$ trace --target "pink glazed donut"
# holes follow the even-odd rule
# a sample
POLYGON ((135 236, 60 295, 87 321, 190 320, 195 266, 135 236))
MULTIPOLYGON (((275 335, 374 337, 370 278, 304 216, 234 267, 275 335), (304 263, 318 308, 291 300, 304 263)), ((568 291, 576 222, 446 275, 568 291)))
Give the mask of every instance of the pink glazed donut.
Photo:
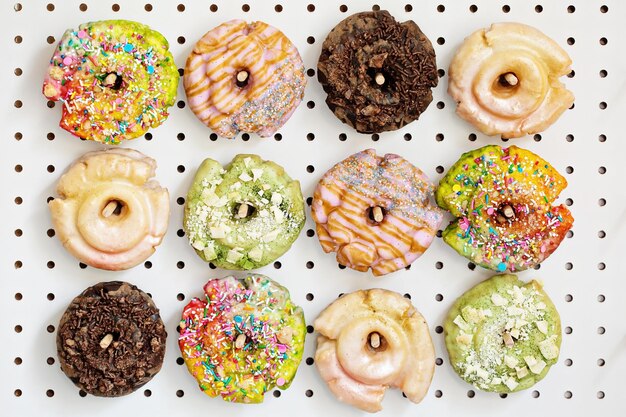
POLYGON ((312 204, 312 216, 317 225, 317 233, 324 252, 337 252, 337 261, 341 264, 360 271, 367 271, 370 267, 375 276, 387 274, 406 267, 423 254, 430 245, 443 219, 443 211, 431 202, 434 186, 422 171, 400 156, 393 154, 378 156, 372 148, 352 155, 329 170, 320 181, 315 191, 312 204))
POLYGON ((261 137, 271 136, 289 119, 303 98, 306 81, 303 62, 296 48, 288 38, 277 29, 263 22, 254 22, 250 24, 243 20, 231 20, 211 30, 200 39, 187 59, 183 81, 190 108, 201 121, 222 137, 233 138, 240 132, 258 133, 261 137))

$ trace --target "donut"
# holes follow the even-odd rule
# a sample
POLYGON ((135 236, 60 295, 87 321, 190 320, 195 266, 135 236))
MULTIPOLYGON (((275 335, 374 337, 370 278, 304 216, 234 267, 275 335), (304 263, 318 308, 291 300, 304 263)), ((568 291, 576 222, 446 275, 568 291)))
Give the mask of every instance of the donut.
POLYGON ((281 31, 263 22, 248 23, 243 20, 236 19, 224 23, 206 33, 198 42, 187 59, 183 81, 189 106, 198 118, 220 136, 233 138, 240 132, 256 133, 262 137, 271 136, 286 123, 302 100, 306 84, 303 62, 295 46, 281 31))
POLYGON ((156 161, 135 150, 117 148, 104 151, 89 152, 77 160, 61 178, 57 186, 58 197, 49 202, 53 225, 57 235, 65 248, 74 256, 84 263, 99 269, 120 270, 131 268, 144 261, 153 254, 166 232, 169 218, 169 193, 154 180, 156 161))
POLYGON ((564 205, 552 206, 568 182, 547 162, 537 155, 527 150, 513 146, 505 148, 495 145, 489 145, 463 154, 441 180, 436 193, 436 200, 440 207, 450 211, 455 218, 443 232, 443 240, 460 254, 482 267, 501 272, 521 271, 539 264, 554 252, 571 228, 574 220, 569 210, 564 205))
POLYGON ((469 122, 486 135, 500 135, 504 138, 515 138, 543 131, 555 122, 565 110, 571 107, 574 101, 573 95, 558 79, 570 73, 571 60, 567 53, 555 42, 537 29, 518 23, 497 23, 486 29, 481 29, 468 36, 456 53, 449 68, 449 81, 448 92, 457 103, 457 114, 469 122))
POLYGON ((297 238, 306 220, 303 199, 299 182, 290 178, 283 168, 271 161, 265 161, 256 155, 240 154, 225 168, 215 160, 206 158, 199 168, 187 196, 184 219, 184 229, 194 250, 204 260, 224 269, 249 270, 269 264, 285 253, 297 238))
POLYGON ((188 370, 198 381, 201 391, 211 397, 221 396, 224 401, 243 403, 262 403, 266 392, 276 387, 283 390, 290 386, 302 358, 306 331, 303 310, 291 301, 289 290, 263 275, 250 274, 240 281, 231 276, 220 279, 211 279, 204 287, 204 296, 192 299, 183 311, 180 326, 179 346, 188 370))
POLYGON ((427 393, 434 373, 435 353, 426 321, 406 297, 392 291, 381 289, 369 289, 343 295, 323 310, 315 321, 314 326, 319 333, 315 361, 319 373, 334 395, 341 401, 368 412, 382 411, 381 403, 387 389, 391 387, 400 389, 411 402, 419 403, 427 393))
POLYGON ((422 171, 400 156, 393 154, 377 156, 375 150, 369 149, 355 154, 337 164, 324 174, 315 190, 312 203, 312 215, 322 249, 327 253, 336 252, 337 261, 341 264, 362 272, 370 269, 375 276, 385 275, 408 266, 428 249, 443 219, 443 211, 431 203, 434 186, 422 171))
POLYGON ((411 122, 418 119, 432 101, 432 89, 438 85, 438 77, 435 53, 430 41, 413 20, 399 23, 386 11, 373 11, 354 14, 346 18, 333 28, 324 41, 318 63, 318 79, 327 95, 326 103, 336 117, 361 133, 377 133, 399 129, 411 122))
POLYGON ((117 397, 129 394, 148 383, 161 369, 165 352, 166 331, 158 310, 150 296, 131 284, 119 281, 99 283, 87 289, 73 299, 61 318, 56 337, 58 358, 62 370, 73 383, 88 394, 105 397, 117 397))
POLYGON ((460 377, 477 388, 486 391, 501 393, 507 393, 528 389, 546 376, 550 367, 557 362, 561 343, 561 325, 559 315, 554 305, 537 281, 526 283, 519 280, 516 275, 495 275, 477 285, 458 298, 448 313, 444 324, 445 342, 453 368, 460 377))
POLYGON ((157 127, 167 119, 168 109, 175 101, 179 77, 167 40, 159 33, 140 23, 123 20, 106 20, 81 24, 77 30, 71 29, 66 31, 54 51, 43 84, 43 94, 49 100, 63 102, 63 110, 60 127, 81 138, 108 144, 118 144, 122 141, 135 138, 142 135, 152 127, 157 127))

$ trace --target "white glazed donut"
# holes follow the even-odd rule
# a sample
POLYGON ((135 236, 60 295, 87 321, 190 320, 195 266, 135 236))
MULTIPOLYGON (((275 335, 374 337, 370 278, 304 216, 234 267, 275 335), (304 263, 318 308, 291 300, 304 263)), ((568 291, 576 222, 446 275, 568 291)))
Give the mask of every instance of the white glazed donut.
POLYGON ((169 193, 163 188, 153 179, 157 162, 137 151, 126 149, 89 152, 76 161, 62 177, 57 186, 59 197, 49 202, 54 228, 59 238, 69 252, 84 263, 97 268, 111 270, 121 270, 133 267, 147 259, 161 242, 167 228, 169 217, 169 193))
POLYGON ((537 29, 519 23, 497 23, 486 29, 481 29, 468 36, 455 55, 449 69, 449 93, 458 103, 457 114, 474 125, 482 132, 488 135, 500 135, 505 138, 514 138, 543 131, 558 119, 574 102, 574 95, 559 81, 560 77, 570 73, 571 60, 567 53, 555 42, 537 29))
POLYGON ((435 353, 426 321, 409 300, 397 293, 382 289, 369 289, 344 295, 327 307, 314 322, 314 327, 319 333, 315 362, 322 377, 339 400, 369 412, 382 410, 381 402, 388 387, 400 388, 410 401, 419 403, 427 393, 434 371, 435 353))

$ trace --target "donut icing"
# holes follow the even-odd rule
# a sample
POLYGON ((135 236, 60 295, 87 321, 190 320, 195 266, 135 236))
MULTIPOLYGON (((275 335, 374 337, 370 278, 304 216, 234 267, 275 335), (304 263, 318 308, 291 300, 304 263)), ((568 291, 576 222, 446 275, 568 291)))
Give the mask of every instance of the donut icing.
POLYGON ((86 264, 100 269, 119 270, 131 268, 147 259, 161 242, 167 229, 169 217, 169 193, 153 179, 157 162, 137 151, 126 149, 112 149, 87 153, 77 160, 61 178, 57 186, 57 191, 60 197, 50 201, 49 206, 55 231, 66 249, 74 256, 86 264))
POLYGON ((218 161, 206 159, 199 168, 187 196, 183 225, 192 247, 201 258, 222 268, 229 269, 248 270, 266 265, 285 253, 298 237, 306 218, 303 199, 299 182, 290 178, 283 168, 271 161, 265 161, 256 155, 241 154, 236 156, 225 169, 218 161), (242 218, 237 211, 245 204, 253 212, 242 218))
POLYGON ((303 62, 296 48, 281 31, 263 22, 248 23, 242 20, 231 20, 207 32, 197 43, 187 60, 183 81, 190 108, 201 121, 222 137, 233 138, 240 132, 256 132, 263 138, 274 134, 291 116, 303 98, 306 81, 303 62), (244 70, 248 75, 245 86, 237 86, 237 74, 244 70))
POLYGON ((266 276, 250 274, 243 280, 238 280, 231 276, 220 279, 212 279, 204 287, 203 298, 195 298, 185 307, 180 324, 179 346, 190 373, 197 379, 201 390, 211 397, 221 396, 227 402, 259 403, 263 401, 264 393, 276 387, 283 390, 289 387, 302 357, 306 331, 303 310, 291 301, 288 290, 266 276))
POLYGON ((431 202, 434 186, 422 171, 398 155, 390 154, 377 156, 375 150, 369 149, 353 155, 331 168, 321 179, 315 190, 312 205, 312 215, 317 225, 317 233, 324 252, 337 252, 337 261, 341 264, 360 271, 366 271, 370 268, 375 276, 387 274, 406 267, 426 251, 443 219, 443 212, 431 202), (368 215, 368 210, 378 206, 386 213, 382 222, 373 223, 368 215))
POLYGON ((43 85, 43 94, 50 100, 63 102, 63 111, 60 127, 81 138, 109 144, 118 144, 122 141, 143 135, 149 128, 158 126, 166 120, 169 107, 174 104, 179 76, 166 39, 159 33, 140 23, 122 20, 109 20, 81 24, 77 30, 70 29, 66 31, 54 51, 43 85))
POLYGON ((458 103, 457 114, 474 125, 482 132, 488 135, 500 135, 505 138, 514 138, 543 131, 556 121, 574 102, 573 94, 558 79, 570 73, 571 60, 567 53, 555 42, 537 29, 518 23, 497 23, 486 29, 481 29, 470 35, 456 53, 449 68, 449 93, 458 103))
POLYGON ((511 271, 521 271, 539 264, 555 251, 575 221, 565 205, 552 206, 568 182, 550 164, 534 153, 514 146, 505 149, 492 144, 466 153, 453 165, 440 182, 436 195, 439 206, 450 211, 456 219, 443 231, 443 240, 461 254, 480 266, 500 272, 511 271))
POLYGON ((343 295, 324 310, 314 322, 314 327, 319 333, 315 362, 322 378, 339 400, 369 412, 382 410, 381 402, 388 387, 399 388, 411 402, 419 403, 427 393, 434 373, 435 353, 426 321, 409 300, 397 293, 382 289, 369 289, 343 295))
POLYGON ((550 367, 557 362, 561 343, 561 325, 559 315, 554 305, 536 280, 525 284, 514 275, 497 275, 479 284, 461 296, 451 308, 444 324, 445 340, 451 363, 454 369, 464 380, 482 390, 503 393, 515 392, 529 388, 545 377, 550 367))

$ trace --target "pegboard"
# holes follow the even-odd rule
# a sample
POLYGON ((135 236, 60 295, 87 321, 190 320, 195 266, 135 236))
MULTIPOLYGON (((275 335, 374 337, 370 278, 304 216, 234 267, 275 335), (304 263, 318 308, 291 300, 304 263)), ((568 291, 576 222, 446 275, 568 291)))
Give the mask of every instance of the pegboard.
POLYGON ((290 288, 293 299, 304 308, 308 324, 339 294, 363 288, 384 287, 407 295, 429 322, 437 354, 436 371, 429 393, 421 404, 413 405, 392 389, 385 396, 383 416, 436 415, 497 416, 549 415, 626 416, 624 377, 626 373, 626 269, 621 259, 626 226, 622 160, 626 150, 621 123, 626 112, 626 56, 624 52, 626 3, 619 0, 509 0, 408 0, 402 1, 324 0, 224 1, 174 0, 168 1, 50 0, 4 0, 0 6, 0 47, 4 63, 0 72, 4 87, 0 102, 2 196, 0 200, 0 330, 4 340, 0 349, 0 415, 129 416, 180 415, 236 413, 241 416, 266 415, 359 415, 363 413, 337 402, 321 380, 313 364, 315 334, 309 334, 301 367, 289 391, 268 393, 262 406, 231 405, 202 395, 180 359, 176 328, 183 307, 208 279, 228 274, 203 263, 189 246, 182 230, 184 199, 197 167, 206 156, 227 163, 237 153, 254 153, 283 165, 291 176, 300 180, 305 198, 310 198, 321 175, 336 162, 367 147, 404 156, 437 181, 462 152, 502 140, 483 136, 454 114, 455 105, 447 94, 447 67, 462 39, 475 30, 503 20, 532 24, 557 41, 573 58, 573 71, 564 82, 576 94, 576 104, 545 132, 508 142, 534 151, 552 163, 570 182, 560 199, 568 205, 577 221, 559 249, 537 269, 518 274, 524 279, 540 278, 561 314, 564 332, 560 359, 545 379, 529 390, 505 396, 477 391, 454 374, 445 352, 441 324, 454 298, 492 274, 469 263, 437 238, 429 250, 408 269, 380 278, 339 267, 332 255, 322 253, 310 216, 302 233, 289 252, 273 264, 258 270, 290 288), (51 52, 65 30, 86 21, 120 18, 144 22, 166 36, 178 66, 182 68, 196 40, 212 27, 232 18, 263 20, 281 29, 297 45, 307 67, 308 83, 305 99, 292 118, 273 138, 261 139, 254 135, 229 140, 215 136, 188 110, 182 86, 168 121, 143 137, 124 144, 158 160, 157 178, 171 193, 171 222, 163 243, 145 264, 124 272, 107 272, 84 266, 68 254, 54 235, 46 203, 63 171, 81 154, 104 147, 96 143, 80 141, 58 127, 61 109, 41 96, 41 86, 51 52), (324 103, 325 96, 314 72, 323 40, 331 28, 350 13, 377 8, 389 10, 400 22, 412 18, 430 38, 436 51, 440 80, 431 105, 419 120, 397 131, 373 135, 359 134, 336 119, 324 103), (127 280, 153 295, 169 333, 163 369, 149 384, 132 395, 111 400, 83 395, 60 370, 56 357, 55 328, 69 301, 87 287, 104 280, 127 280))

